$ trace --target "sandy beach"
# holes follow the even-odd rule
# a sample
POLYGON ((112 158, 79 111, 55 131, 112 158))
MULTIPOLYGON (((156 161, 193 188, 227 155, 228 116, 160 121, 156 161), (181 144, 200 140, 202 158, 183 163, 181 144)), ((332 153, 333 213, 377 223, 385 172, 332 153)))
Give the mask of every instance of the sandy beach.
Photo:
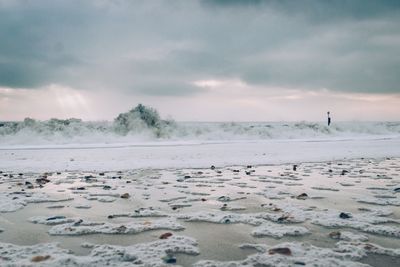
POLYGON ((398 247, 400 235, 400 158, 396 157, 398 139, 377 139, 373 140, 314 142, 286 141, 287 145, 272 142, 215 144, 158 145, 76 149, 72 147, 54 148, 1 149, 0 220, 0 253, 2 266, 132 266, 167 266, 173 264, 181 266, 309 266, 397 266, 400 262, 400 251, 398 247), (322 150, 328 152, 318 158, 314 153, 322 150))

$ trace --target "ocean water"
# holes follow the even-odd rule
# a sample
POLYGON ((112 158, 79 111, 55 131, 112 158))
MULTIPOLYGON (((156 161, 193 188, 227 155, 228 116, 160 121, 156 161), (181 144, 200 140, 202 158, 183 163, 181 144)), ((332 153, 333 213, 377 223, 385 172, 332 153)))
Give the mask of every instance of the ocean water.
POLYGON ((150 125, 138 118, 134 118, 121 123, 114 121, 99 121, 95 122, 72 119, 65 120, 55 119, 40 121, 29 119, 17 122, 0 122, 0 145, 21 145, 70 144, 106 144, 115 143, 172 141, 173 142, 198 141, 206 142, 223 141, 286 139, 298 139, 317 140, 324 139, 391 138, 400 136, 400 122, 335 122, 328 127, 324 122, 203 122, 189 122, 161 121, 150 125))

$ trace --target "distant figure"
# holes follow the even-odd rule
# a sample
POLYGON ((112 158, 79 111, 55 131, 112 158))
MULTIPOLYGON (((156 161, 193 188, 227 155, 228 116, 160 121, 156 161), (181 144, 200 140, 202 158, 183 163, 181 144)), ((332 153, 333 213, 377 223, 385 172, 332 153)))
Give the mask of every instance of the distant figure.
POLYGON ((328 110, 327 114, 328 118, 328 126, 330 126, 331 122, 330 112, 328 110))

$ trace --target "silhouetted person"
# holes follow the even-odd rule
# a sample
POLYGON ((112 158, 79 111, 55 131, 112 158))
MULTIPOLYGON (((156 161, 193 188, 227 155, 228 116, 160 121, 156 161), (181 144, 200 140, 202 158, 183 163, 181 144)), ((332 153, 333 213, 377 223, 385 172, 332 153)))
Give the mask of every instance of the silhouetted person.
POLYGON ((328 110, 327 114, 328 118, 328 126, 330 126, 331 122, 330 112, 328 110))

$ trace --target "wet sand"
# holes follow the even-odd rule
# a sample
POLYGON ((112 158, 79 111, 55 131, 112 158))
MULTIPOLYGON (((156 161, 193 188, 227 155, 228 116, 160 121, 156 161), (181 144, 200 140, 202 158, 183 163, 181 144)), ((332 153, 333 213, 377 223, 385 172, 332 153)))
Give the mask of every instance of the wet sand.
MULTIPOLYGON (((162 234, 171 232, 173 236, 185 236, 193 238, 198 242, 199 255, 187 255, 183 253, 173 253, 178 265, 189 266, 196 263, 200 266, 212 266, 198 261, 213 260, 216 266, 223 266, 220 261, 235 261, 238 265, 250 255, 264 254, 253 248, 239 248, 243 244, 261 244, 269 247, 296 242, 310 244, 320 249, 327 248, 338 253, 338 243, 345 242, 354 251, 363 250, 366 256, 342 257, 349 262, 360 262, 374 266, 395 266, 400 264, 400 159, 396 158, 380 159, 360 159, 340 161, 261 166, 239 166, 196 169, 139 169, 127 171, 23 173, 2 171, 0 182, 3 206, 0 206, 0 242, 24 246, 59 241, 59 246, 72 251, 73 255, 81 256, 90 255, 92 246, 81 247, 83 243, 125 246, 157 241, 162 234), (354 239, 342 240, 346 232, 368 238, 362 241, 354 239), (373 252, 366 244, 388 248, 390 252, 373 252), (289 231, 293 225, 308 232, 289 231), (41 203, 27 203, 23 201, 39 198, 41 203), (344 233, 339 237, 331 232, 344 233), (88 222, 107 224, 98 226, 88 222)), ((0 260, 1 265, 18 263, 19 258, 5 257, 0 260)), ((281 261, 297 255, 270 255, 267 250, 268 257, 282 257, 281 261)), ((57 259, 50 258, 40 262, 45 265, 57 259)), ((7 254, 4 248, 0 248, 1 257, 7 254)), ((164 255, 160 253, 160 261, 169 264, 162 259, 164 255)))

